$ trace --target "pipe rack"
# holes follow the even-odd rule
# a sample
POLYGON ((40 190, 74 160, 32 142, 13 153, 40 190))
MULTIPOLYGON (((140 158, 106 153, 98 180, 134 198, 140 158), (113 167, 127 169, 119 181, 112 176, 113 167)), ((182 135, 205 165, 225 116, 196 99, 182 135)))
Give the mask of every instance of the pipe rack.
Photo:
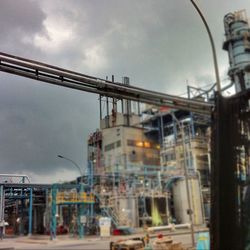
POLYGON ((187 110, 194 112, 210 115, 213 105, 214 104, 197 100, 184 98, 166 94, 133 86, 107 80, 83 74, 44 63, 20 57, 0 52, 0 71, 6 72, 12 74, 17 75, 52 84, 65 87, 83 91, 102 95, 119 99, 125 99, 161 106, 166 106, 171 108, 187 110))

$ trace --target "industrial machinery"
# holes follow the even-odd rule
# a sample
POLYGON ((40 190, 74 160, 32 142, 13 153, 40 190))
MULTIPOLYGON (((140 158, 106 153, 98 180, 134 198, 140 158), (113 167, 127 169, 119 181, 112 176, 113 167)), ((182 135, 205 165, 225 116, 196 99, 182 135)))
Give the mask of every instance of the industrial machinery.
MULTIPOLYGON (((114 98, 121 100, 125 99, 140 102, 161 106, 166 106, 171 108, 187 110, 196 113, 201 113, 210 116, 212 113, 212 162, 211 185, 212 189, 211 202, 212 209, 211 216, 211 243, 212 249, 217 250, 223 249, 232 250, 250 249, 250 210, 249 205, 250 189, 249 185, 250 167, 250 110, 249 106, 250 94, 250 29, 244 11, 226 15, 224 20, 226 39, 222 48, 228 51, 230 64, 229 75, 233 84, 235 84, 237 94, 227 99, 218 94, 215 95, 215 104, 199 100, 181 98, 120 83, 101 79, 31 60, 7 54, 0 52, 0 71, 9 73, 65 87, 98 94, 102 97, 104 96, 114 98)), ((56 198, 56 194, 55 187, 53 196, 56 198)))
POLYGON ((237 94, 238 93, 245 90, 250 88, 250 29, 246 14, 245 10, 233 13, 228 13, 224 18, 225 35, 226 39, 223 45, 223 49, 228 51, 229 60, 230 66, 228 73, 232 81, 235 85, 237 94))
POLYGON ((232 13, 227 14, 224 19, 226 40, 222 48, 227 49, 229 54, 230 68, 228 73, 236 87, 237 94, 229 98, 224 98, 220 95, 216 95, 215 110, 212 117, 212 152, 211 191, 211 228, 210 232, 211 238, 211 245, 213 250, 222 249, 235 250, 250 249, 250 211, 249 207, 250 201, 249 195, 250 173, 250 109, 249 105, 250 95, 250 30, 249 25, 243 11, 232 13))

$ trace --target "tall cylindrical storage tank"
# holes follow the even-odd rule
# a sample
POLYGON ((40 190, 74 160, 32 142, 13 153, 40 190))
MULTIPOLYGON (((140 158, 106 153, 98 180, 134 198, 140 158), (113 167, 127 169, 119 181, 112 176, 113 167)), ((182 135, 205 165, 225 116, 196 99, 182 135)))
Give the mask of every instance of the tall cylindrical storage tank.
POLYGON ((130 197, 119 197, 119 221, 124 225, 132 227, 138 227, 139 223, 138 214, 138 201, 137 197, 132 196, 130 197))
MULTIPOLYGON (((187 212, 189 208, 186 187, 186 179, 182 178, 176 181, 173 186, 173 198, 174 206, 175 218, 178 224, 179 223, 188 223, 190 222, 188 213, 187 212)), ((194 225, 200 225, 204 223, 203 211, 203 207, 199 182, 198 178, 189 178, 188 181, 191 203, 191 208, 193 212, 193 221, 194 225)))

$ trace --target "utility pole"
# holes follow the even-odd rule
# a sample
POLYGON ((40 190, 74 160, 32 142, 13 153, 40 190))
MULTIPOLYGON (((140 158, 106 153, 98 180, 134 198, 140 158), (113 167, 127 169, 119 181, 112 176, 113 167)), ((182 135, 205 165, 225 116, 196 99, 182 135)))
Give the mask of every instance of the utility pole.
POLYGON ((186 149, 185 140, 185 136, 184 127, 176 117, 174 113, 172 112, 171 114, 173 119, 175 120, 178 125, 181 132, 182 148, 183 146, 184 171, 185 180, 187 197, 188 205, 188 212, 190 224, 191 231, 191 235, 192 247, 195 247, 194 227, 193 224, 193 212, 191 206, 191 197, 189 189, 188 179, 187 160, 186 149))

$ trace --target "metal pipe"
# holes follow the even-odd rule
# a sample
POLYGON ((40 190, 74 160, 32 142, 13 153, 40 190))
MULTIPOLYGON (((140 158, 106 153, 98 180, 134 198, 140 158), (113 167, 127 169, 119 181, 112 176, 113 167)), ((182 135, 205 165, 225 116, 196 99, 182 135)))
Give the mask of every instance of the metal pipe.
POLYGON ((32 219, 33 219, 32 215, 33 199, 33 190, 34 189, 30 188, 30 192, 29 207, 29 230, 28 235, 31 236, 32 234, 32 219))
MULTIPOLYGON (((0 223, 3 223, 4 221, 4 213, 5 201, 4 203, 5 198, 4 195, 5 197, 4 192, 4 186, 2 185, 0 185, 0 223)), ((2 226, 1 224, 0 227, 2 226)))
POLYGON ((5 227, 4 214, 5 214, 4 210, 5 212, 5 194, 4 187, 2 184, 0 187, 0 240, 3 240, 3 238, 5 227))
POLYGON ((184 223, 186 224, 177 224, 179 225, 172 224, 165 226, 158 226, 154 227, 150 227, 146 230, 150 233, 155 233, 159 231, 174 231, 176 229, 181 229, 190 228, 190 224, 188 223, 184 223))
POLYGON ((110 123, 109 110, 109 97, 106 97, 106 105, 107 117, 106 118, 107 124, 106 125, 108 129, 110 127, 110 123))
POLYGON ((99 109, 100 115, 100 122, 102 119, 102 96, 103 95, 99 94, 99 107, 100 111, 99 109))
POLYGON ((181 124, 179 120, 178 120, 173 112, 171 114, 174 120, 175 120, 179 127, 181 132, 182 141, 184 162, 184 172, 186 188, 188 205, 188 212, 190 224, 191 231, 191 235, 192 247, 195 247, 194 227, 193 222, 193 212, 191 208, 191 196, 189 190, 188 177, 187 162, 186 149, 185 140, 185 136, 183 124, 181 124))
MULTIPOLYGON (((153 99, 155 103, 158 98, 158 105, 167 106, 169 104, 182 106, 183 109, 189 109, 188 105, 194 105, 198 108, 206 109, 206 108, 210 109, 213 105, 209 103, 204 102, 195 100, 188 100, 184 98, 169 95, 136 87, 130 85, 126 85, 117 82, 113 83, 109 81, 89 76, 75 72, 53 66, 30 60, 6 54, 0 52, 0 70, 10 73, 19 75, 51 83, 55 81, 59 82, 56 84, 66 87, 70 87, 64 84, 70 80, 79 81, 74 83, 82 87, 84 82, 86 89, 81 90, 96 93, 100 93, 101 89, 106 95, 111 92, 110 96, 114 97, 114 93, 119 93, 121 97, 136 101, 147 100, 146 104, 147 103, 155 104, 152 103, 153 99), (41 72, 45 72, 49 74, 44 79, 44 76, 41 77, 41 72), (30 72, 26 72, 28 68, 33 70, 30 72), (7 64, 2 63, 6 62, 7 64), (19 68, 15 67, 18 66, 19 68)), ((74 86, 75 88, 78 86, 74 86)))
MULTIPOLYGON (((85 235, 85 229, 84 231, 85 226, 85 222, 81 221, 84 215, 84 208, 85 206, 83 202, 82 204, 78 204, 77 208, 78 210, 78 231, 79 239, 83 239, 85 235)), ((84 188, 82 184, 80 184, 80 188, 79 192, 81 193, 84 192, 84 188)))
POLYGON ((56 85, 74 89, 88 92, 92 93, 101 94, 104 96, 115 97, 118 99, 127 99, 155 105, 160 106, 166 106, 172 108, 185 110, 189 110, 197 113, 201 113, 204 115, 210 115, 213 104, 209 103, 201 102, 197 102, 200 104, 194 104, 189 102, 178 102, 172 101, 167 98, 162 100, 160 97, 150 97, 137 94, 132 91, 128 92, 123 92, 119 90, 113 89, 95 89, 92 87, 85 85, 81 83, 69 80, 66 81, 65 78, 62 82, 60 79, 50 78, 47 76, 41 75, 37 76, 34 74, 28 73, 24 71, 18 71, 0 63, 0 70, 8 73, 17 75, 25 77, 36 80, 45 82, 56 85))
POLYGON ((219 73, 218 65, 217 60, 216 51, 212 34, 205 18, 203 14, 197 5, 194 0, 190 0, 193 5, 200 16, 204 24, 209 37, 210 42, 212 49, 213 58, 215 74, 216 78, 217 91, 221 94, 221 89, 219 73))
POLYGON ((201 192, 200 191, 200 196, 202 208, 202 220, 204 224, 205 222, 205 209, 203 196, 202 191, 201 176, 200 172, 197 170, 196 173, 197 173, 199 188, 201 192))
POLYGON ((51 211, 50 228, 50 238, 51 240, 55 240, 56 238, 56 224, 57 226, 56 219, 56 205, 57 207, 56 203, 57 189, 57 185, 55 184, 52 185, 51 194, 52 199, 51 204, 51 211))

